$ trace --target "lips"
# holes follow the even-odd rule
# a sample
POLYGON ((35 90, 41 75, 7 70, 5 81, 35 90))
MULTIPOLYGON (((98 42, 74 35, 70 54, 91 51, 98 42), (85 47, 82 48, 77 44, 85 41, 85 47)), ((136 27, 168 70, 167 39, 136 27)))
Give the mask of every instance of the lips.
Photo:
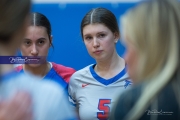
POLYGON ((97 50, 92 53, 99 54, 103 51, 101 50, 97 50))

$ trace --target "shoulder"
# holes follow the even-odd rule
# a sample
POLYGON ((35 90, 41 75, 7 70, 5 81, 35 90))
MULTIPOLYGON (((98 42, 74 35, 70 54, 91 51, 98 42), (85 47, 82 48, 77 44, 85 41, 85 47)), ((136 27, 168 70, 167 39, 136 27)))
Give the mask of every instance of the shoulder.
POLYGON ((76 70, 70 67, 62 66, 64 65, 53 63, 52 61, 52 66, 53 68, 57 73, 59 75, 68 83, 70 78, 72 75, 76 70))
POLYGON ((73 74, 76 70, 70 67, 65 66, 60 64, 55 64, 57 63, 52 62, 52 66, 57 72, 62 73, 64 72, 71 73, 73 74))
POLYGON ((93 65, 89 65, 75 72, 72 76, 72 78, 80 77, 87 76, 90 72, 89 68, 91 68, 89 67, 93 65))
POLYGON ((78 84, 83 83, 86 81, 87 81, 87 78, 88 80, 90 76, 92 78, 90 74, 90 72, 89 67, 92 65, 89 65, 77 71, 72 75, 70 79, 69 86, 78 86, 78 84))

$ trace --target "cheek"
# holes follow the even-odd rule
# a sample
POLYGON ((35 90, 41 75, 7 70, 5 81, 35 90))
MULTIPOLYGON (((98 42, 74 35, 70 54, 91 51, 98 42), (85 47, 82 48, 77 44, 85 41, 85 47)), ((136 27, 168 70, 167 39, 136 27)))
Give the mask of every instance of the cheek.
POLYGON ((106 51, 111 53, 113 50, 114 52, 115 46, 116 48, 115 44, 112 39, 107 39, 109 40, 104 41, 101 43, 101 47, 106 51))
POLYGON ((22 55, 28 55, 30 50, 28 49, 30 48, 28 48, 23 45, 21 45, 20 48, 22 55))
POLYGON ((130 65, 134 65, 137 64, 137 58, 138 58, 136 50, 131 47, 130 47, 128 48, 127 49, 127 50, 125 54, 125 59, 126 63, 130 65))
POLYGON ((131 65, 132 58, 132 54, 131 51, 127 50, 125 54, 125 58, 124 56, 126 63, 129 65, 127 66, 131 65))
POLYGON ((96 58, 95 57, 93 53, 93 45, 92 47, 91 43, 85 43, 85 46, 88 53, 92 58, 96 58))
POLYGON ((135 50, 130 49, 126 51, 128 52, 125 53, 125 57, 124 57, 128 67, 128 73, 132 79, 135 78, 137 70, 137 55, 135 51, 135 50))
POLYGON ((91 43, 84 43, 86 48, 89 53, 91 52, 92 48, 90 44, 91 43))
POLYGON ((45 46, 39 48, 39 52, 41 56, 47 56, 48 54, 49 49, 49 45, 45 45, 45 46))

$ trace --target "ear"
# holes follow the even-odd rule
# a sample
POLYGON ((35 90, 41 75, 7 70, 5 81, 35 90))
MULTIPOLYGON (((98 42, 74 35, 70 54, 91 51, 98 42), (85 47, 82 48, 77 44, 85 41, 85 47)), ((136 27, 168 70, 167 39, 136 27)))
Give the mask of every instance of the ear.
MULTIPOLYGON (((51 42, 52 44, 53 38, 52 34, 50 37, 50 44, 51 42)), ((49 43, 49 47, 51 47, 51 44, 50 45, 49 43)))
POLYGON ((114 43, 117 43, 119 38, 120 38, 120 37, 119 33, 115 32, 114 35, 114 43))

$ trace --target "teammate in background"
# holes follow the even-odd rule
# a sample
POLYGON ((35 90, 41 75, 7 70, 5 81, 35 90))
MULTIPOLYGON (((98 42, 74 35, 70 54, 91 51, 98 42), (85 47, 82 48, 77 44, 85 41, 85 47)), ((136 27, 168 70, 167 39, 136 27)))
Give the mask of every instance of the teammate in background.
POLYGON ((70 100, 76 107, 79 114, 80 119, 85 120, 108 119, 110 112, 115 101, 117 96, 128 88, 132 81, 125 79, 129 76, 126 74, 125 63, 124 59, 120 57, 117 53, 115 46, 120 36, 118 25, 116 18, 112 12, 104 8, 96 8, 88 12, 84 17, 81 23, 81 34, 85 45, 87 49, 89 54, 96 60, 96 64, 90 65, 74 73, 70 80, 68 92, 69 90, 70 100))
POLYGON ((136 86, 129 91, 122 94, 116 104, 114 111, 112 115, 112 120, 180 120, 180 5, 179 1, 175 0, 150 0, 142 3, 136 7, 128 11, 122 18, 122 22, 124 34, 125 42, 127 46, 126 61, 129 67, 128 71, 129 75, 136 84, 136 86))
MULTIPOLYGON (((30 24, 28 28, 20 48, 21 50, 22 56, 41 56, 43 57, 48 55, 49 48, 52 46, 53 46, 52 43, 51 26, 49 21, 46 16, 40 13, 35 12, 30 14, 30 24)), ((17 67, 16 70, 22 72, 20 73, 25 73, 29 72, 33 74, 34 75, 41 77, 43 79, 50 79, 56 82, 62 86, 64 87, 62 88, 68 89, 68 86, 69 80, 71 76, 75 71, 75 70, 69 67, 66 67, 62 65, 51 62, 48 62, 47 59, 45 64, 24 64, 17 67)))
MULTIPOLYGON (((14 68, 12 64, 0 64, 0 120, 65 120, 74 118, 74 114, 69 108, 67 101, 64 101, 63 97, 63 89, 58 85, 51 81, 41 81, 36 77, 31 76, 22 74, 18 74, 12 69, 14 68)), ((29 21, 30 0, 0 0, 0 57, 1 57, 0 61, 6 56, 15 56, 17 49, 22 41, 29 21)))

